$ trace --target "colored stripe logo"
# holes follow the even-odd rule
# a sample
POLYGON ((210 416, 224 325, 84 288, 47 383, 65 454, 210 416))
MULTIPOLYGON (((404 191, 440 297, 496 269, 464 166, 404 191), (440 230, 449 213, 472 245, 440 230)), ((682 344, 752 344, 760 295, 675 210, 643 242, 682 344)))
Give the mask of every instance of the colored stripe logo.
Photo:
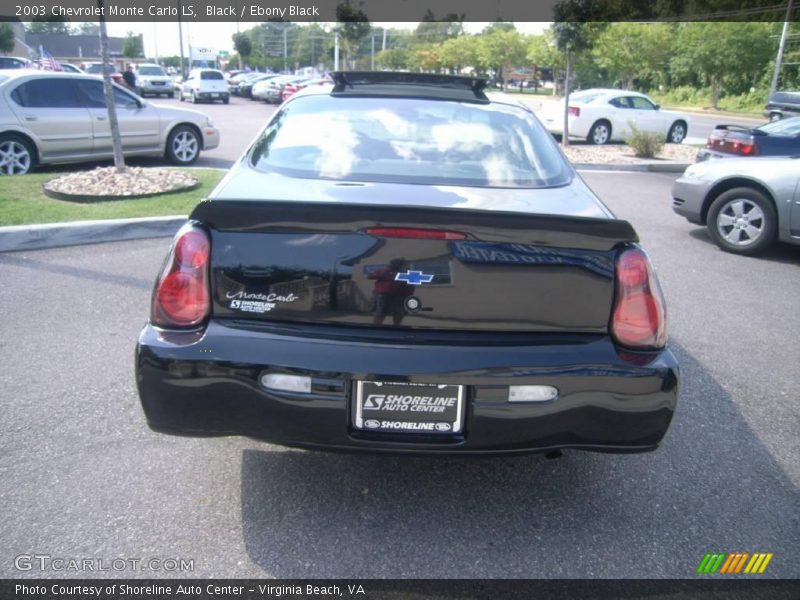
POLYGON ((759 574, 764 573, 773 556, 773 553, 758 553, 737 552, 733 553, 706 553, 698 567, 696 572, 699 574, 759 574))

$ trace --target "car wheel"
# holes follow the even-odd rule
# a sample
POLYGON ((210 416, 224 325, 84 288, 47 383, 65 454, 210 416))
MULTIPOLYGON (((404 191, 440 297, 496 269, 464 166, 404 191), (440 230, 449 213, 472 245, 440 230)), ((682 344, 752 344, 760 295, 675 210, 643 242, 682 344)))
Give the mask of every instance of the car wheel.
POLYGON ((229 97, 227 96, 226 95, 223 99, 223 103, 225 104, 229 104, 229 97))
POLYGON ((168 98, 174 98, 174 92, 171 92, 167 94, 168 98))
POLYGON ((143 89, 141 88, 139 88, 134 91, 142 98, 145 98, 145 93, 143 89))
POLYGON ((608 143, 611 138, 611 126, 609 122, 604 120, 602 120, 595 123, 592 127, 587 138, 587 142, 597 145, 603 145, 608 143))
POLYGON ((191 94, 191 101, 194 105, 195 104, 199 103, 199 100, 196 95, 194 91, 192 91, 191 94))
POLYGON ((720 248, 729 252, 746 255, 751 255, 762 251, 775 242, 777 231, 777 218, 775 209, 771 201, 760 191, 750 188, 741 187, 729 190, 723 193, 712 203, 708 213, 707 226, 711 237, 720 248))
POLYGON ((782 113, 773 112, 769 114, 769 118, 770 122, 779 121, 782 117, 782 113))
POLYGON ((180 102, 184 102, 185 100, 184 94, 182 90, 178 92, 178 97, 180 102))
POLYGON ((686 136, 687 132, 686 124, 682 121, 677 121, 672 125, 670 129, 666 140, 670 143, 678 144, 682 143, 686 136))
POLYGON ((200 152, 201 141, 198 132, 190 126, 180 125, 173 129, 168 138, 166 152, 166 156, 169 161, 175 164, 182 165, 187 165, 196 161, 199 156, 200 152))
POLYGON ((32 144, 23 138, 12 135, 0 135, 0 174, 5 175, 20 175, 29 173, 35 165, 35 152, 32 144))

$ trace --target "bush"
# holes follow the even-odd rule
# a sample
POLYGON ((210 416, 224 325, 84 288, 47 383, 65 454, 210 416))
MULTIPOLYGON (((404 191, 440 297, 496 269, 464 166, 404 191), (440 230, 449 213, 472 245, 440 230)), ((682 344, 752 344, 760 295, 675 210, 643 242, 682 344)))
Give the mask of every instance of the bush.
POLYGON ((653 158, 660 152, 664 144, 664 138, 660 134, 652 132, 645 132, 638 130, 633 122, 628 122, 631 129, 631 134, 626 142, 634 151, 635 156, 642 158, 653 158))

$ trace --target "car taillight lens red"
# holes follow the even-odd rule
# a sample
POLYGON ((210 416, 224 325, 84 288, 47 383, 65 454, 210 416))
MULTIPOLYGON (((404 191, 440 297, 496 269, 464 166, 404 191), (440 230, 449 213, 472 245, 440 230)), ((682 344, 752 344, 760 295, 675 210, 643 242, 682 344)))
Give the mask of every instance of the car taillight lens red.
POLYGON ((611 333, 616 342, 623 346, 634 349, 656 349, 664 347, 666 343, 666 313, 664 300, 658 281, 645 253, 637 247, 623 250, 617 259, 616 270, 616 295, 611 324, 611 333))
POLYGON ((376 227, 367 229, 368 234, 384 237, 405 238, 452 240, 461 240, 466 239, 465 233, 443 230, 434 230, 415 228, 398 228, 376 227))
POLYGON ((180 328, 197 327, 208 317, 210 310, 210 293, 208 279, 208 269, 210 253, 210 242, 206 232, 188 223, 178 232, 162 272, 157 281, 152 300, 151 321, 154 325, 166 328, 180 328))
POLYGON ((569 115, 577 117, 581 116, 580 115, 580 108, 578 107, 574 107, 570 106, 569 108, 568 106, 568 111, 569 115))

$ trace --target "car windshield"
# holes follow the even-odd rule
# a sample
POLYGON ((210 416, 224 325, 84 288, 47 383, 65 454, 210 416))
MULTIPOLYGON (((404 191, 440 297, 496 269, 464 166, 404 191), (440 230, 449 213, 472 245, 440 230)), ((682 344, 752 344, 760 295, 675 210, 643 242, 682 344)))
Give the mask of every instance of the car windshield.
POLYGON ((795 136, 800 135, 800 117, 783 119, 769 123, 758 128, 758 129, 771 135, 784 136, 795 136))
POLYGON ((552 139, 530 113, 520 108, 499 104, 484 104, 402 98, 333 98, 327 94, 302 98, 285 106, 268 125, 253 148, 250 161, 259 170, 292 176, 350 181, 366 181, 490 187, 542 187, 567 184, 572 176, 569 167, 558 152, 552 139))
POLYGON ((145 67, 139 67, 138 72, 140 75, 155 76, 166 76, 166 72, 161 67, 157 66, 147 66, 145 67))
POLYGON ((222 73, 218 71, 202 71, 200 76, 201 80, 224 80, 222 73))

